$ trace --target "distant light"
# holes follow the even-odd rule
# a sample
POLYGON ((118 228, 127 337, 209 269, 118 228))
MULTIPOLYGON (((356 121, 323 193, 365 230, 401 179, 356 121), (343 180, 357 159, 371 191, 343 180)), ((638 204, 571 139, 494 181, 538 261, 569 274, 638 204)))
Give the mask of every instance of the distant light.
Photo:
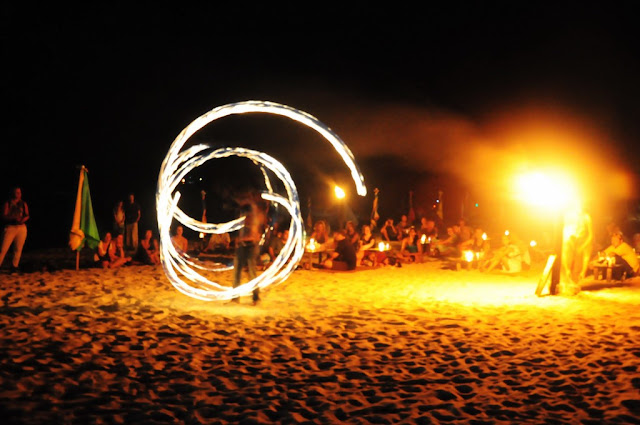
POLYGON ((505 230, 504 234, 505 236, 509 236, 510 234, 509 230, 505 230))
POLYGON ((476 208, 479 207, 479 203, 475 203, 475 206, 476 208))
POLYGON ((487 234, 485 233, 482 234, 482 239, 486 241, 488 238, 487 234))
POLYGON ((533 247, 537 246, 537 242, 534 240, 533 239, 530 243, 530 246, 533 247))
POLYGON ((336 198, 340 199, 344 199, 346 195, 343 189, 340 187, 336 185, 334 188, 334 190, 336 198))
POLYGON ((438 199, 437 198, 436 203, 439 203, 441 201, 438 199))

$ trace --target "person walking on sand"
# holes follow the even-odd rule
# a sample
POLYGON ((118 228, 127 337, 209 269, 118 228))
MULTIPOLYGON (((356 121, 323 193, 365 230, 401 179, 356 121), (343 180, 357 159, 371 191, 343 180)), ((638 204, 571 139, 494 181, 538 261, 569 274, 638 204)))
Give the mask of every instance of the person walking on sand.
POLYGON ((138 246, 138 225, 141 215, 141 209, 139 204, 135 200, 134 194, 130 193, 128 198, 128 202, 126 203, 124 208, 125 216, 125 248, 129 250, 136 251, 138 246))
POLYGON ((4 203, 2 210, 2 220, 4 225, 2 243, 0 251, 0 267, 2 266, 5 256, 13 243, 14 251, 11 269, 14 271, 19 271, 19 264, 23 248, 27 235, 27 228, 26 223, 29 218, 29 210, 26 202, 22 200, 22 193, 20 187, 15 187, 12 191, 11 199, 4 203))
MULTIPOLYGON (((236 243, 236 248, 234 262, 234 273, 233 288, 239 287, 241 280, 242 268, 247 267, 249 278, 251 281, 257 276, 256 267, 260 237, 261 219, 256 202, 250 196, 246 199, 242 198, 240 209, 241 215, 245 216, 244 226, 239 231, 236 243)), ((253 292, 252 297, 254 305, 260 301, 259 288, 256 287, 253 292)), ((239 298, 235 297, 232 301, 239 302, 239 298)))

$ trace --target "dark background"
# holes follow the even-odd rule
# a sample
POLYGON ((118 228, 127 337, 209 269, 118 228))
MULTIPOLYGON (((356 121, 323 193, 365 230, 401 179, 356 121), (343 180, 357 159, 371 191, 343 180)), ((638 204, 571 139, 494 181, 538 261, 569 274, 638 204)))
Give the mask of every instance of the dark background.
MULTIPOLYGON (((1 13, 3 128, 0 181, 3 196, 13 184, 21 185, 32 214, 27 248, 65 246, 71 222, 80 164, 88 167, 94 209, 101 232, 111 227, 111 210, 116 201, 134 191, 143 208, 143 228, 155 227, 155 190, 160 165, 176 135, 195 118, 219 105, 246 100, 270 100, 295 107, 312 114, 336 131, 355 153, 370 192, 376 186, 381 189, 381 215, 397 218, 407 209, 409 189, 416 190, 416 204, 423 212, 431 208, 439 188, 445 191, 445 220, 452 221, 469 212, 460 210, 480 200, 477 221, 496 217, 495 203, 501 187, 493 172, 505 168, 514 144, 528 158, 559 152, 568 161, 584 155, 583 172, 604 185, 603 176, 619 173, 632 183, 618 198, 595 197, 596 203, 614 206, 601 213, 604 220, 633 213, 637 159, 639 76, 638 31, 631 8, 624 5, 586 5, 580 2, 447 3, 401 8, 389 3, 377 9, 363 2, 352 5, 211 5, 206 6, 115 3, 99 5, 3 5, 1 13), (566 124, 574 140, 510 140, 504 122, 548 123, 554 131, 566 124)), ((359 215, 368 216, 372 197, 356 200, 340 159, 320 137, 299 125, 278 117, 242 116, 222 121, 198 137, 201 141, 257 148, 275 156, 289 168, 299 188, 304 213, 309 197, 318 214, 333 207, 327 194, 335 180, 351 191, 349 205, 359 215)), ((206 180, 187 187, 194 211, 200 185, 213 193, 209 205, 214 210, 214 189, 229 183, 237 167, 224 163, 198 171, 206 180)))

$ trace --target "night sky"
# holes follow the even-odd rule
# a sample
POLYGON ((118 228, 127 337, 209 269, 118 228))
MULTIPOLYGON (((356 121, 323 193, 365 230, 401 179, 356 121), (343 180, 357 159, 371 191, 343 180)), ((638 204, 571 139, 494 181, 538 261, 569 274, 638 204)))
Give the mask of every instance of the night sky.
MULTIPOLYGON (((4 195, 13 184, 21 185, 32 212, 30 246, 64 246, 70 226, 78 175, 76 165, 88 166, 94 209, 101 229, 110 226, 110 212, 116 200, 133 190, 144 207, 143 227, 154 226, 154 194, 160 165, 174 137, 195 118, 216 106, 244 100, 271 100, 307 111, 334 129, 351 148, 363 170, 369 188, 380 186, 390 215, 399 215, 390 207, 406 204, 406 191, 449 176, 469 188, 469 176, 479 177, 485 189, 512 150, 512 125, 550 126, 544 131, 563 134, 567 126, 574 139, 564 144, 555 139, 540 144, 527 135, 516 141, 519 151, 536 156, 552 150, 566 157, 586 157, 595 179, 607 174, 611 168, 633 177, 640 169, 637 159, 640 107, 638 32, 632 11, 621 5, 589 6, 579 3, 514 2, 510 4, 457 2, 397 10, 388 4, 372 10, 366 2, 356 6, 290 5, 284 8, 267 5, 221 6, 213 2, 208 6, 159 6, 150 2, 148 10, 127 3, 83 6, 2 6, 0 27, 3 63, 2 96, 5 105, 0 180, 4 195), (488 168, 480 150, 497 161, 488 168)), ((274 155, 292 170, 304 200, 312 195, 320 180, 346 173, 338 158, 318 136, 286 120, 254 116, 228 120, 202 136, 203 140, 254 147, 274 155)), ((421 200, 428 205, 431 194, 421 200)))

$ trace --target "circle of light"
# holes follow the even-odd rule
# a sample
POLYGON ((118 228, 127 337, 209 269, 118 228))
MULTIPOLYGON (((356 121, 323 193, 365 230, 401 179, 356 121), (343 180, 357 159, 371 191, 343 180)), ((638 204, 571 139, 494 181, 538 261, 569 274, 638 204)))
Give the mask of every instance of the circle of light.
POLYGON ((311 115, 291 107, 271 102, 259 101, 247 101, 220 106, 199 117, 182 130, 172 144, 160 170, 156 195, 157 216, 160 239, 160 259, 165 273, 174 287, 183 294, 206 301, 227 300, 250 293, 257 288, 265 288, 272 284, 286 280, 296 267, 304 253, 304 230, 297 189, 289 173, 281 163, 265 153, 238 147, 222 148, 206 153, 211 147, 205 144, 196 145, 182 151, 183 147, 192 135, 211 122, 229 115, 251 113, 265 113, 287 117, 314 130, 324 137, 336 150, 350 170, 359 196, 366 196, 364 178, 356 164, 353 154, 342 140, 328 127, 311 115), (178 253, 171 241, 170 229, 173 219, 199 233, 226 233, 238 230, 244 225, 245 216, 225 223, 205 223, 189 217, 177 205, 181 194, 175 188, 190 171, 208 161, 231 156, 246 157, 261 166, 268 192, 260 194, 262 198, 283 206, 291 216, 289 236, 280 253, 273 262, 261 275, 235 288, 231 288, 210 280, 195 270, 216 271, 228 270, 233 267, 205 267, 193 261, 188 255, 178 253), (272 192, 264 166, 272 172, 283 182, 287 198, 272 192))

